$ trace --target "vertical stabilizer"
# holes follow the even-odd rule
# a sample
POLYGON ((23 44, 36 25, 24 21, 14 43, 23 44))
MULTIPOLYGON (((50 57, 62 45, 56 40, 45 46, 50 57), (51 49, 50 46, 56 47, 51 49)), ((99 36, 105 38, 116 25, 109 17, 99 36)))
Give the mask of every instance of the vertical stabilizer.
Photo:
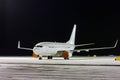
POLYGON ((70 37, 69 41, 66 42, 70 44, 75 44, 75 39, 76 29, 76 25, 75 23, 70 37))

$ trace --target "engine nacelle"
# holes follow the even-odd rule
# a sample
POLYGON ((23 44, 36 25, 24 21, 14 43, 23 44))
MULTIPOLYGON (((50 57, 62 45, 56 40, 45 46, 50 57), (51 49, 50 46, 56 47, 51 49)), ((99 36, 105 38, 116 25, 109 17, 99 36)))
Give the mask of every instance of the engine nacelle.
POLYGON ((81 52, 79 49, 77 52, 81 52))
POLYGON ((62 57, 65 59, 70 59, 68 58, 72 57, 72 53, 67 51, 63 51, 62 53, 62 57))
POLYGON ((66 51, 65 50, 62 54, 62 57, 65 59, 69 59, 69 53, 66 51))
POLYGON ((87 52, 89 52, 89 50, 84 50, 87 52))
POLYGON ((40 56, 38 55, 37 54, 33 52, 32 56, 35 58, 38 58, 40 56))

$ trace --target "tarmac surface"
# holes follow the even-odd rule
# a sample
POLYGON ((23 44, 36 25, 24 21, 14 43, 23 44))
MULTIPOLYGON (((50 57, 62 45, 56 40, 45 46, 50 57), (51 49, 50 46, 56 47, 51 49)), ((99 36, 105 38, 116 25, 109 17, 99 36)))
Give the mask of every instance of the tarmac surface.
POLYGON ((54 60, 48 60, 45 58, 42 60, 35 59, 31 57, 0 57, 0 80, 120 80, 120 61, 115 61, 115 57, 73 57, 69 60, 65 60, 62 58, 56 57, 52 59, 54 60))

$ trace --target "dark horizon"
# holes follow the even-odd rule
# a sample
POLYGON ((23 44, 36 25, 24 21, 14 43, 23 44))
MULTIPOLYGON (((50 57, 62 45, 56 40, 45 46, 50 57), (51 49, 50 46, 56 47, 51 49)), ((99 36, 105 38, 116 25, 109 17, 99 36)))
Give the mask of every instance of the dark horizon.
MULTIPOLYGON (((97 43, 93 46, 81 47, 80 48, 94 47, 113 46, 115 42, 115 41, 120 39, 120 33, 119 29, 120 23, 120 14, 119 5, 118 3, 110 2, 109 3, 104 1, 105 2, 85 1, 78 1, 68 0, 70 1, 61 0, 57 1, 53 0, 24 0, 1 0, 0 3, 0 22, 1 20, 0 29, 0 45, 1 43, 0 50, 0 55, 3 56, 8 56, 12 55, 17 56, 22 56, 32 55, 32 52, 30 51, 18 50, 17 48, 17 44, 20 39, 21 43, 21 46, 26 47, 28 47, 33 48, 36 43, 46 41, 55 42, 66 42, 69 38, 74 24, 78 25, 77 26, 76 37, 76 44, 93 43, 97 43)), ((87 55, 91 53, 91 54, 104 55, 110 55, 112 54, 119 55, 120 50, 119 49, 119 44, 118 42, 117 48, 109 50, 101 50, 97 51, 83 52, 79 53, 80 55, 85 54, 87 55)))

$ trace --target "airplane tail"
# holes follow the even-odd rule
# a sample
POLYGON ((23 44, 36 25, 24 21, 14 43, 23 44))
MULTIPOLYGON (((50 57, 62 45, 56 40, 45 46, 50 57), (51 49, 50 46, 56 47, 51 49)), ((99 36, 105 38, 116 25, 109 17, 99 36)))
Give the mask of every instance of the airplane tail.
POLYGON ((70 44, 75 44, 75 39, 76 29, 76 25, 75 23, 70 37, 70 39, 66 42, 70 44))

